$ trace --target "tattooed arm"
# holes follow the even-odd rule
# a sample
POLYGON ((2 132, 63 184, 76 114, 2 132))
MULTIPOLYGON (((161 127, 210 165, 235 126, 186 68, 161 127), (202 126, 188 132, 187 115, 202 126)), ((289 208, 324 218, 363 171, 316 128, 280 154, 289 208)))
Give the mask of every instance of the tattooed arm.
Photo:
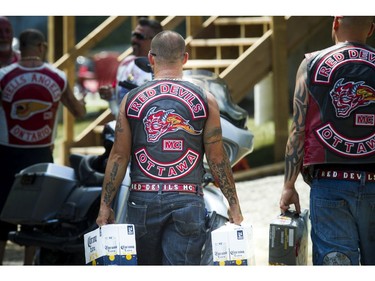
POLYGON ((235 183, 228 157, 224 149, 222 138, 222 132, 220 120, 220 112, 216 100, 212 94, 208 93, 209 116, 204 129, 204 144, 207 160, 216 184, 219 186, 223 194, 226 198, 229 204, 229 218, 232 223, 239 224, 243 221, 240 205, 236 190, 235 183))
POLYGON ((113 146, 107 162, 104 180, 103 182, 99 214, 96 221, 99 226, 110 223, 114 223, 114 213, 111 207, 111 204, 125 175, 130 158, 131 150, 131 133, 128 121, 125 116, 124 107, 125 109, 126 96, 120 105, 120 109, 116 123, 115 134, 115 138, 113 146))
POLYGON ((285 156, 285 168, 284 185, 279 203, 280 209, 283 213, 288 210, 290 204, 294 204, 296 212, 300 213, 300 208, 299 195, 295 188, 295 182, 301 170, 303 160, 304 152, 305 126, 305 121, 308 102, 308 91, 306 83, 306 74, 307 76, 306 67, 306 60, 303 60, 299 68, 297 73, 293 104, 293 117, 290 134, 287 142, 285 156))

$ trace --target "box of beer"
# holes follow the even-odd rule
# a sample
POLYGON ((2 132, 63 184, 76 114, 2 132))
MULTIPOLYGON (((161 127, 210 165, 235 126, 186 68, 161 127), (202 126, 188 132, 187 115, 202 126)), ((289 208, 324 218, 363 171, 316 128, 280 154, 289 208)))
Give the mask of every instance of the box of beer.
POLYGON ((109 224, 98 228, 84 235, 85 256, 86 264, 91 265, 137 265, 136 245, 135 236, 135 229, 133 224, 109 224))
POLYGON ((289 211, 284 214, 279 215, 270 223, 269 234, 269 265, 307 265, 308 255, 308 210, 305 209, 299 214, 294 211, 289 211))
POLYGON ((232 223, 228 223, 211 232, 212 245, 213 257, 213 265, 255 265, 253 239, 252 225, 245 225, 247 224, 237 225, 232 223))

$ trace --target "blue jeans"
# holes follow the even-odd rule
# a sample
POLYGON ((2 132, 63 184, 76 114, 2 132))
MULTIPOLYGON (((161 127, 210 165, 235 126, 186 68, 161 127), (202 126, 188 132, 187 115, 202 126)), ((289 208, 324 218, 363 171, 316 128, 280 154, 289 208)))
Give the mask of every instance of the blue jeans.
POLYGON ((312 257, 314 265, 375 265, 375 182, 366 182, 363 174, 360 180, 356 181, 323 179, 313 179, 311 186, 310 199, 311 238, 313 246, 313 253, 312 257))
POLYGON ((167 192, 163 193, 153 192, 141 192, 131 191, 128 199, 127 223, 135 224, 137 253, 138 265, 199 265, 201 258, 202 248, 206 239, 206 230, 205 219, 206 211, 203 197, 195 194, 183 194, 176 192, 167 192))

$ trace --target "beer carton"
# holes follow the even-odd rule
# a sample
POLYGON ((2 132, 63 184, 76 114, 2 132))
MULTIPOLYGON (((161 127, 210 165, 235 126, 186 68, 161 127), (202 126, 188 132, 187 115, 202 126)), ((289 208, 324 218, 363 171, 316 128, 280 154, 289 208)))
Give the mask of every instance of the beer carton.
POLYGON ((137 265, 135 234, 135 229, 133 224, 109 224, 98 228, 84 235, 85 256, 86 264, 95 265, 137 265))
POLYGON ((308 210, 305 210, 299 214, 294 211, 289 211, 284 214, 286 215, 279 215, 271 222, 269 230, 269 265, 307 265, 308 253, 308 210))
POLYGON ((214 265, 255 265, 254 254, 253 240, 252 225, 239 225, 228 223, 211 232, 212 243, 213 257, 213 261, 214 265))

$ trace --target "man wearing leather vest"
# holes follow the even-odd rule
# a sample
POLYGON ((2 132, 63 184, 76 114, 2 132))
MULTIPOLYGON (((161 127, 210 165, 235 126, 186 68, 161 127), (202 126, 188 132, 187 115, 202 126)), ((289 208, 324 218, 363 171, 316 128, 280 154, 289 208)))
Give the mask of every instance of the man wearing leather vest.
POLYGON ((291 132, 286 146, 284 186, 279 204, 281 211, 285 212, 292 203, 300 213, 299 196, 294 184, 300 172, 310 187, 310 204, 311 238, 313 246, 313 265, 375 265, 375 259, 375 103, 375 49, 366 44, 367 38, 372 35, 374 28, 374 17, 360 16, 333 17, 332 34, 335 45, 326 49, 306 55, 298 70, 294 98, 294 111, 291 132))
MULTIPOLYGON (((25 168, 34 164, 46 162, 53 163, 53 148, 58 125, 57 114, 59 103, 63 105, 77 118, 82 118, 86 113, 85 100, 77 100, 68 84, 67 78, 65 73, 46 62, 48 47, 43 33, 35 29, 26 29, 20 35, 20 42, 21 60, 0 69, 0 169, 2 173, 2 178, 0 186, 0 210, 2 209, 15 179, 15 175, 25 168)), ((7 240, 7 232, 16 230, 18 225, 12 225, 5 222, 0 222, 0 264, 2 260, 2 247, 7 240)), ((24 265, 33 264, 35 248, 31 246, 27 246, 25 252, 24 265)))
POLYGON ((189 82, 182 80, 183 66, 188 58, 183 37, 174 31, 162 31, 153 38, 148 58, 154 72, 154 79, 128 93, 121 104, 116 126, 115 141, 107 164, 99 212, 97 222, 99 226, 114 222, 114 214, 110 206, 124 176, 127 165, 131 162, 131 178, 132 182, 128 203, 127 223, 135 224, 138 265, 200 265, 202 247, 206 239, 205 224, 205 207, 201 186, 204 173, 203 158, 205 154, 216 183, 221 189, 229 204, 229 215, 231 223, 240 224, 243 220, 231 168, 223 146, 218 104, 212 94, 189 82))

